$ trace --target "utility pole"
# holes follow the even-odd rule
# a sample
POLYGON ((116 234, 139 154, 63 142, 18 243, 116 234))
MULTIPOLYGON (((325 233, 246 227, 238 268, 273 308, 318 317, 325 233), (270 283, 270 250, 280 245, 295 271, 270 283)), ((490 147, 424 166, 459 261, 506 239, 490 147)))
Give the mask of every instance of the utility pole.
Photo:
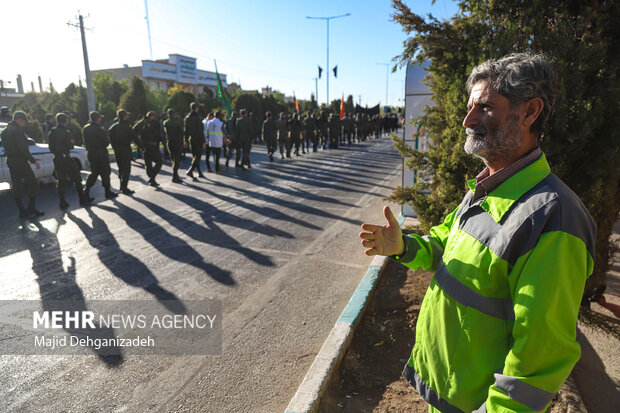
POLYGON ((83 16, 79 13, 79 24, 77 25, 73 23, 68 22, 67 25, 75 27, 79 27, 81 34, 82 45, 84 62, 86 79, 87 93, 87 97, 88 111, 90 112, 95 110, 95 104, 94 93, 89 65, 88 55, 85 36, 85 31, 84 27, 83 16))
POLYGON ((327 54, 326 62, 327 60, 326 69, 326 80, 327 84, 326 89, 326 105, 328 108, 330 104, 329 99, 329 73, 331 69, 329 65, 329 24, 330 20, 338 18, 346 17, 351 15, 351 13, 347 13, 343 15, 324 17, 314 17, 306 16, 307 19, 326 20, 327 34, 327 51, 326 56, 327 54))
POLYGON ((386 92, 385 105, 384 105, 387 109, 388 103, 388 88, 389 70, 389 65, 390 67, 391 63, 377 63, 377 65, 385 65, 386 67, 386 92))
POLYGON ((146 14, 145 17, 147 25, 147 31, 149 44, 150 58, 152 60, 153 60, 152 47, 151 39, 150 24, 148 12, 148 0, 145 0, 145 10, 146 14))

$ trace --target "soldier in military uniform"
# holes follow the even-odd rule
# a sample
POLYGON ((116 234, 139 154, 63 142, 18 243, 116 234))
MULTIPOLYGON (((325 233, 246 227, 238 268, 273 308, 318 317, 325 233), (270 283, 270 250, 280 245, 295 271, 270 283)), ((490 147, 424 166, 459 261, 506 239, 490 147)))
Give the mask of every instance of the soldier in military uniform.
POLYGON ((20 218, 35 217, 44 215, 45 214, 35 208, 35 203, 38 186, 38 182, 33 171, 28 163, 33 163, 38 170, 40 166, 30 152, 28 143, 24 128, 28 120, 24 112, 18 111, 13 114, 13 119, 3 131, 0 136, 6 157, 7 164, 11 178, 13 195, 19 211, 20 218), (22 201, 22 192, 27 192, 29 197, 28 207, 24 208, 22 201))
POLYGON ((43 138, 44 142, 48 142, 48 136, 52 129, 56 126, 54 118, 54 116, 50 114, 46 114, 46 121, 42 124, 43 138))
POLYGON ((156 113, 152 111, 149 111, 144 118, 135 124, 133 128, 141 143, 144 154, 144 159, 147 175, 149 179, 148 183, 155 188, 159 186, 155 179, 161 168, 162 164, 162 156, 159 147, 160 138, 159 133, 159 125, 156 113))
POLYGON ((295 148, 295 152, 294 152, 296 156, 300 156, 299 149, 301 137, 302 124, 299 118, 298 113, 294 113, 292 117, 289 121, 289 125, 291 146, 295 148))
POLYGON ((110 177, 111 171, 108 151, 109 139, 105 130, 102 126, 103 116, 98 112, 94 111, 89 114, 90 121, 83 129, 83 136, 89 162, 92 170, 86 180, 85 192, 86 196, 90 198, 90 190, 96 182, 98 175, 101 179, 102 185, 105 191, 105 199, 117 198, 118 194, 112 191, 110 187, 110 177))
POLYGON ((193 157, 192 160, 191 166, 185 174, 193 179, 193 171, 197 169, 199 177, 203 178, 205 177, 200 168, 200 164, 203 151, 205 145, 204 134, 204 127, 199 112, 199 104, 196 102, 192 102, 190 106, 191 111, 185 118, 185 145, 190 144, 193 157))
POLYGON ((235 166, 239 166, 241 155, 241 146, 236 131, 236 125, 238 118, 238 114, 236 111, 232 111, 231 117, 225 124, 225 128, 227 139, 231 142, 228 145, 228 149, 226 159, 226 167, 229 167, 229 162, 234 150, 236 154, 236 159, 235 166))
POLYGON ((125 195, 130 195, 134 193, 128 186, 131 168, 132 152, 131 145, 132 141, 140 146, 143 146, 129 123, 129 115, 126 110, 121 109, 117 111, 117 118, 115 123, 109 128, 110 142, 114 151, 116 161, 118 168, 118 173, 120 181, 120 186, 121 192, 125 195))
POLYGON ((245 109, 240 110, 241 117, 236 121, 236 133, 242 153, 242 158, 241 163, 235 166, 245 169, 244 165, 251 169, 250 160, 250 154, 253 136, 253 130, 252 119, 249 118, 245 109))
POLYGON ((310 142, 312 142, 313 152, 317 152, 318 143, 318 139, 316 122, 313 114, 309 112, 306 118, 304 119, 303 124, 304 127, 303 132, 305 143, 309 153, 309 148, 310 142))
POLYGON ((267 154, 270 161, 273 161, 273 155, 277 149, 277 128, 276 123, 273 119, 273 115, 271 111, 266 111, 266 118, 263 122, 262 127, 262 139, 265 143, 267 148, 267 154))
POLYGON ((336 114, 331 114, 329 121, 329 148, 338 148, 338 143, 340 138, 341 130, 341 124, 340 120, 336 114))
POLYGON ((343 136, 342 143, 344 144, 345 140, 350 146, 352 144, 353 134, 353 121, 351 115, 352 114, 346 114, 342 121, 343 136))
POLYGON ((317 125, 319 134, 320 144, 324 151, 327 147, 328 135, 328 125, 329 121, 326 112, 322 111, 317 121, 317 125))
POLYGON ((49 147, 50 151, 54 156, 53 160, 57 179, 57 190, 60 201, 60 208, 65 210, 69 205, 65 198, 65 187, 68 180, 72 183, 78 193, 80 205, 85 206, 94 200, 87 196, 84 190, 79 168, 70 155, 70 150, 74 148, 74 143, 72 135, 68 129, 69 119, 64 113, 57 113, 56 118, 57 126, 49 133, 49 147))
POLYGON ((0 109, 0 122, 4 122, 8 123, 12 121, 12 119, 10 113, 10 109, 6 106, 2 106, 0 109))
POLYGON ((163 124, 164 129, 167 139, 168 150, 171 157, 173 173, 172 182, 177 183, 181 183, 182 181, 178 174, 178 170, 183 156, 183 123, 178 112, 171 108, 167 110, 168 118, 163 124))
POLYGON ((286 157, 290 159, 291 143, 289 133, 289 126, 286 113, 282 112, 280 114, 280 119, 276 123, 278 131, 279 150, 281 154, 281 158, 284 159, 284 150, 286 147, 286 157))

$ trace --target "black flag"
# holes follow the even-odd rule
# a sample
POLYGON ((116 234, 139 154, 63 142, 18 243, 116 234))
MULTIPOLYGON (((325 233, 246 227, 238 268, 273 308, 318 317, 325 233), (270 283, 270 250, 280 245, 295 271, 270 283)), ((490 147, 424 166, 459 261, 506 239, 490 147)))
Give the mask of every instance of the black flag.
POLYGON ((322 73, 323 69, 319 66, 318 67, 318 77, 320 80, 322 73))
POLYGON ((337 78, 337 64, 333 69, 334 76, 337 78))

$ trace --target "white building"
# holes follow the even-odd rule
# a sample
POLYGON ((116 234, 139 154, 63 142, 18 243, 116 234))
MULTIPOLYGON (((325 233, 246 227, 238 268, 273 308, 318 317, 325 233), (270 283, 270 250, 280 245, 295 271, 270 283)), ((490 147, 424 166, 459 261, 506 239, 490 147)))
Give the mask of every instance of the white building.
MULTIPOLYGON (((142 60, 142 65, 133 67, 126 66, 121 68, 104 69, 91 71, 92 74, 103 73, 115 75, 117 80, 121 80, 135 76, 141 78, 148 87, 155 89, 160 89, 166 91, 175 83, 179 84, 186 90, 198 96, 203 92, 203 88, 207 87, 215 93, 217 92, 217 80, 215 72, 208 71, 197 69, 196 58, 186 56, 178 54, 170 54, 168 59, 152 60, 142 60)), ((223 88, 227 87, 226 75, 221 73, 219 74, 223 88)))

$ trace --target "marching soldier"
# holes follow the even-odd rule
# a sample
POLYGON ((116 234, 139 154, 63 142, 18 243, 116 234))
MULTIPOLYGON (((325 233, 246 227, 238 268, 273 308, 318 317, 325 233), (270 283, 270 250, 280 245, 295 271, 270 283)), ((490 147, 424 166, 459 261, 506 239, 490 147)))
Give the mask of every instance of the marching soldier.
POLYGON ((304 132, 304 137, 305 143, 307 147, 309 153, 309 148, 310 142, 312 142, 313 152, 317 152, 318 143, 318 139, 316 122, 313 113, 308 113, 307 117, 303 120, 304 129, 303 134, 304 132))
POLYGON ((190 144, 193 157, 192 160, 191 166, 185 174, 194 180, 193 171, 198 170, 198 175, 201 179, 205 177, 200 168, 200 164, 203 151, 205 145, 204 134, 204 126, 199 114, 199 104, 196 102, 192 102, 190 106, 191 111, 185 118, 185 145, 190 144))
POLYGON ((273 115, 271 111, 267 111, 266 114, 266 118, 262 125, 262 139, 265 143, 267 148, 267 154, 271 162, 274 160, 273 155, 277 149, 277 128, 276 123, 273 119, 273 115))
POLYGON ((90 113, 90 122, 83 128, 83 136, 88 158, 91 168, 91 172, 87 178, 86 182, 85 191, 86 197, 90 199, 89 191, 94 185, 99 175, 105 191, 105 199, 117 198, 118 194, 112 191, 110 187, 110 177, 111 171, 108 151, 109 139, 104 128, 102 127, 103 117, 99 112, 94 111, 90 113))
POLYGON ((317 125, 319 134, 320 143, 324 151, 327 147, 328 133, 328 118, 326 112, 322 111, 317 121, 317 125))
POLYGON ((343 136, 342 143, 344 144, 346 139, 348 145, 352 145, 353 132, 354 127, 353 126, 353 121, 351 115, 352 114, 346 114, 344 118, 342 120, 343 132, 343 136))
POLYGON ((237 135, 236 130, 236 126, 238 118, 238 113, 235 111, 233 111, 230 118, 226 121, 225 126, 228 144, 228 149, 226 157, 226 167, 230 166, 228 165, 234 149, 236 158, 235 166, 238 167, 240 162, 241 152, 241 147, 237 135))
POLYGON ((290 158, 291 147, 291 143, 289 135, 289 126, 286 113, 282 112, 280 114, 280 119, 276 122, 278 131, 278 135, 279 147, 282 159, 284 159, 284 148, 286 148, 286 157, 290 158))
POLYGON ((242 168, 240 169, 245 169, 244 165, 251 169, 250 160, 250 154, 253 136, 253 129, 252 120, 248 117, 246 109, 241 109, 240 113, 241 117, 237 120, 236 127, 236 132, 242 152, 242 159, 241 164, 236 166, 242 168))
MULTIPOLYGON (((295 156, 300 156, 299 152, 300 140, 302 126, 298 113, 294 113, 292 117, 289 121, 290 139, 291 143, 290 144, 292 147, 294 144, 295 152, 295 156)), ((303 145, 302 148, 303 151, 303 145)))
POLYGON ((6 156, 6 160, 11 179, 13 195, 19 211, 19 218, 37 217, 45 214, 35 208, 35 203, 38 186, 38 182, 33 171, 28 163, 34 164, 36 169, 40 169, 40 165, 34 158, 30 152, 28 143, 24 128, 28 120, 24 112, 18 111, 13 114, 13 121, 4 129, 0 135, 6 156), (28 207, 24 208, 22 201, 22 192, 27 192, 29 197, 28 207))
POLYGON ((131 143, 135 142, 138 146, 142 146, 142 144, 129 123, 129 115, 127 111, 121 109, 117 111, 117 121, 109 129, 110 141, 113 148, 117 165, 121 192, 125 195, 132 195, 135 191, 129 189, 128 185, 131 167, 132 154, 131 143))
POLYGON ((330 142, 329 144, 329 148, 338 148, 338 144, 340 137, 341 122, 336 114, 331 114, 329 121, 329 138, 330 142))
POLYGON ((144 154, 144 159, 147 175, 149 178, 149 184, 154 187, 158 187, 159 185, 155 179, 161 168, 162 164, 162 156, 159 147, 159 143, 160 139, 159 134, 159 126, 156 113, 152 111, 149 111, 144 118, 135 124, 133 128, 141 143, 144 154))
POLYGON ((183 156, 183 122, 181 121, 179 113, 171 108, 167 110, 168 118, 163 124, 164 130, 167 137, 167 145, 171 158, 173 173, 172 182, 177 183, 181 183, 182 181, 178 174, 178 170, 183 156))
POLYGON ((80 205, 85 206, 94 200, 87 196, 84 190, 80 173, 78 167, 70 155, 70 150, 74 148, 74 142, 71 134, 67 127, 69 123, 69 118, 63 113, 57 113, 56 118, 57 126, 52 130, 49 136, 49 148, 54 157, 53 161, 56 173, 57 183, 57 191, 59 196, 61 209, 66 209, 69 205, 65 198, 65 187, 68 180, 72 183, 78 193, 80 205))

